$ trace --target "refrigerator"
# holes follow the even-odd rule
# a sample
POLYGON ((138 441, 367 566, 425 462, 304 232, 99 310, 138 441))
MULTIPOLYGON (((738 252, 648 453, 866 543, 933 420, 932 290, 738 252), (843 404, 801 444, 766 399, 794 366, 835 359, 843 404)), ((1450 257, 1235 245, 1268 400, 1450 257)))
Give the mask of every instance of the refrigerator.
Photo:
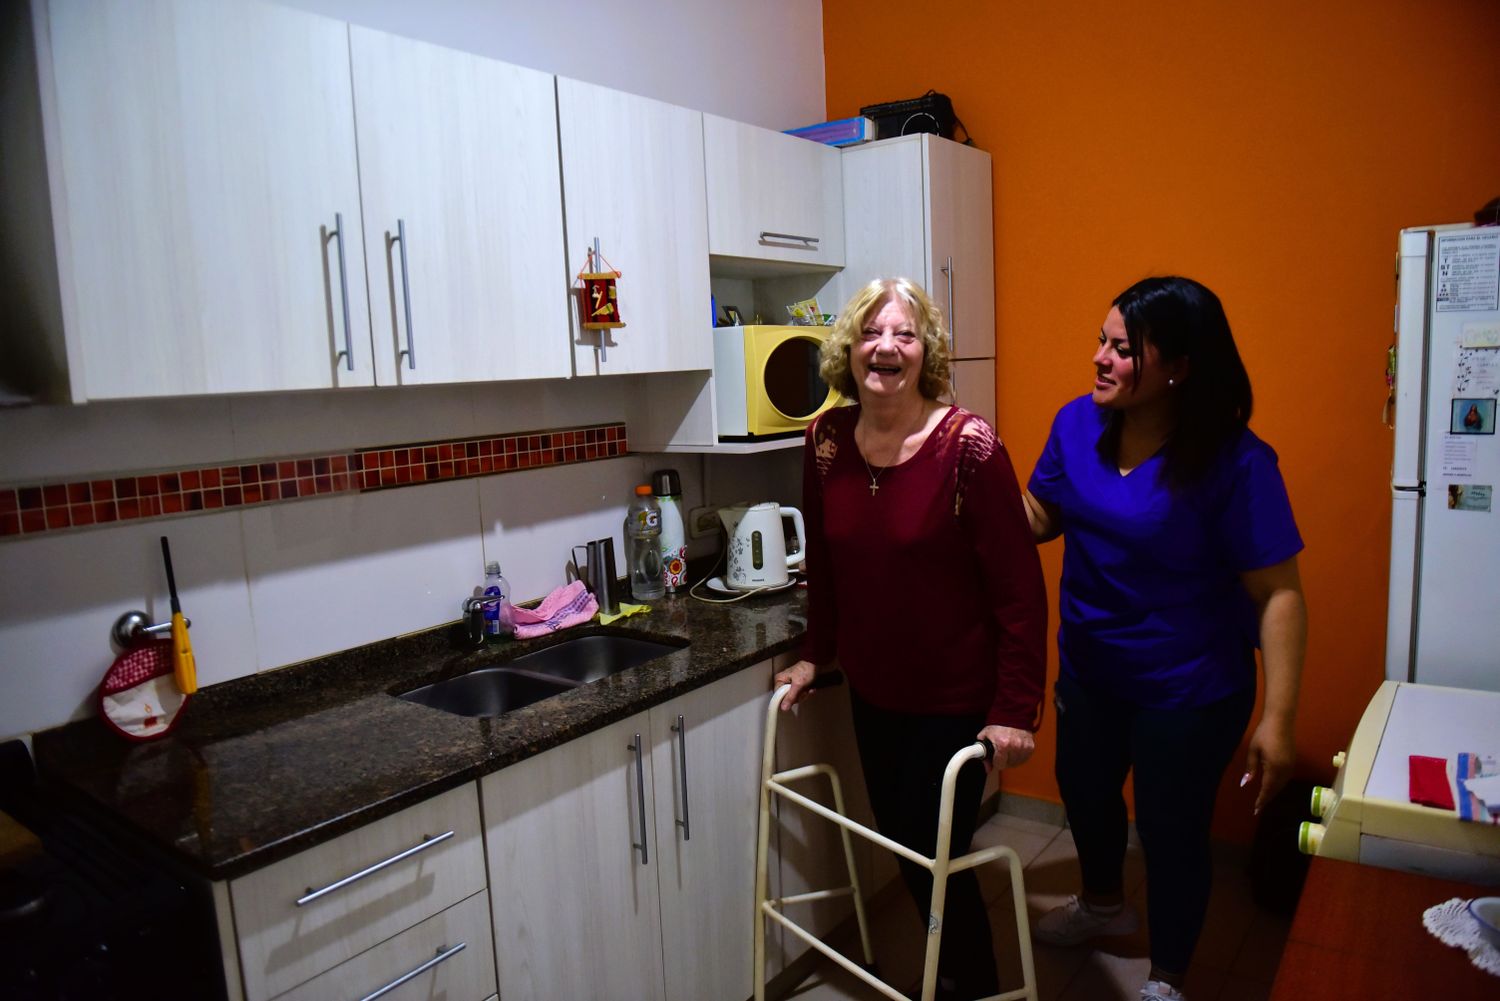
POLYGON ((1500 498, 1493 497, 1500 480, 1500 444, 1495 410, 1500 399, 1500 227, 1461 225, 1409 228, 1400 232, 1397 281, 1390 577, 1385 673, 1388 680, 1500 692, 1500 498))

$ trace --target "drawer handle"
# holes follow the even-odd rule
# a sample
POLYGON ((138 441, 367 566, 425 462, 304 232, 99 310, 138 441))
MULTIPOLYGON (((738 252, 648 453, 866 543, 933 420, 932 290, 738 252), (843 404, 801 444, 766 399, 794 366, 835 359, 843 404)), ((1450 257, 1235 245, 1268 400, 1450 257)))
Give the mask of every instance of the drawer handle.
POLYGON ((327 894, 333 892, 383 869, 413 856, 453 837, 456 833, 451 830, 444 834, 428 839, 385 860, 372 865, 361 871, 346 877, 317 890, 308 889, 305 895, 296 901, 296 905, 300 907, 312 902, 327 894))
POLYGON ((764 242, 770 240, 799 242, 806 245, 806 249, 816 250, 821 238, 809 236, 761 231, 760 240, 764 242))
POLYGON ((397 988, 467 948, 465 943, 461 943, 445 951, 440 946, 434 957, 395 980, 362 998, 361 1001, 371 1001, 384 995, 397 988))

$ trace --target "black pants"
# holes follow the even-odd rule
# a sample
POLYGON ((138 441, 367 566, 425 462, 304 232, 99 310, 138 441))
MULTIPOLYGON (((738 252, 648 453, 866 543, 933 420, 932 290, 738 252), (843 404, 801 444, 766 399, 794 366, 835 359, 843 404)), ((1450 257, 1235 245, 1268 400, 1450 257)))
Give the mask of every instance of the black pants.
POLYGON ((1112 894, 1122 890, 1128 824, 1123 786, 1127 773, 1133 771, 1137 829, 1145 855, 1151 959, 1156 968, 1175 973, 1186 972, 1204 923, 1212 879, 1209 832, 1218 786, 1249 720, 1256 694, 1252 688, 1203 707, 1166 710, 1145 709, 1060 677, 1056 685, 1058 730, 1056 776, 1077 848, 1085 893, 1112 894))
MULTIPOLYGON (((957 751, 972 743, 984 723, 983 715, 929 716, 891 712, 868 705, 851 692, 855 737, 876 823, 880 833, 928 857, 935 856, 942 777, 947 763, 957 751)), ((985 997, 999 992, 989 921, 976 874, 971 870, 950 876, 944 910, 939 974, 955 981, 959 998, 985 997)), ((951 858, 967 853, 975 829, 986 775, 981 762, 966 764, 956 781, 950 844, 951 858)), ((916 904, 923 927, 927 927, 933 885, 930 870, 898 857, 901 873, 916 904)))

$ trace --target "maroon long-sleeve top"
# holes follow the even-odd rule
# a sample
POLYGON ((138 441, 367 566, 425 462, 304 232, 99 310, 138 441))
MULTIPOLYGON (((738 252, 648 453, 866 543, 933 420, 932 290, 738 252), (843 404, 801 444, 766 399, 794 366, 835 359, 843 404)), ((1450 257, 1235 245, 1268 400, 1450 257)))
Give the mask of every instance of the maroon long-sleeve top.
POLYGON ((801 656, 821 667, 837 658, 857 695, 874 706, 902 712, 951 715, 983 712, 987 723, 1036 730, 1044 691, 1047 605, 1040 563, 1009 456, 989 425, 980 417, 953 406, 913 457, 893 467, 867 467, 854 441, 858 405, 826 411, 808 430, 805 450, 804 499, 810 618, 801 656))

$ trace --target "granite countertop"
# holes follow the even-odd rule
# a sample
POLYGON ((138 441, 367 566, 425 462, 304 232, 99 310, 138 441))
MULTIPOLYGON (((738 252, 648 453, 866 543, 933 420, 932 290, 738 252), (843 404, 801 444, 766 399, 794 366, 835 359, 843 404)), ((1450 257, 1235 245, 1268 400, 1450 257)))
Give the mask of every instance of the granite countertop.
POLYGON ((33 750, 41 780, 62 799, 120 823, 198 874, 216 880, 237 877, 793 648, 806 627, 805 589, 794 588, 729 604, 710 604, 679 595, 655 601, 649 611, 602 626, 584 626, 528 642, 512 641, 478 651, 456 652, 448 626, 206 688, 190 702, 179 727, 166 738, 142 744, 127 743, 93 718, 36 734, 33 750), (600 632, 688 642, 688 646, 659 659, 496 718, 468 718, 407 702, 392 695, 506 660, 575 637, 600 632))

